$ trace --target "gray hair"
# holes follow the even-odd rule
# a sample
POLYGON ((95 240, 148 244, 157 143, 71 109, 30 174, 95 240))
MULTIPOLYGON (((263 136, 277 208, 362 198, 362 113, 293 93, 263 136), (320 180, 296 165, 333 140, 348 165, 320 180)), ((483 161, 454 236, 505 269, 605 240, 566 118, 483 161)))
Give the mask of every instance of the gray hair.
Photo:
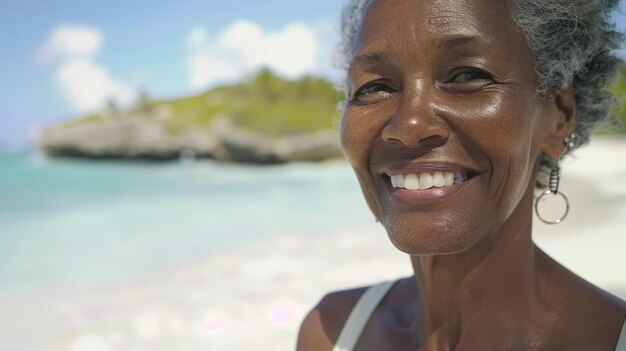
MULTIPOLYGON (((577 105, 577 123, 575 131, 577 146, 587 143, 593 130, 608 123, 616 99, 605 87, 614 78, 618 67, 622 62, 613 52, 622 45, 623 36, 610 21, 610 13, 619 5, 619 0, 511 0, 514 7, 514 21, 526 36, 530 48, 534 54, 538 94, 543 98, 550 98, 553 93, 566 87, 572 82, 577 105)), ((342 14, 341 29, 342 39, 337 52, 340 66, 346 70, 353 57, 359 29, 366 11, 373 0, 350 0, 342 14)), ((548 165, 548 160, 542 159, 542 169, 548 165)))

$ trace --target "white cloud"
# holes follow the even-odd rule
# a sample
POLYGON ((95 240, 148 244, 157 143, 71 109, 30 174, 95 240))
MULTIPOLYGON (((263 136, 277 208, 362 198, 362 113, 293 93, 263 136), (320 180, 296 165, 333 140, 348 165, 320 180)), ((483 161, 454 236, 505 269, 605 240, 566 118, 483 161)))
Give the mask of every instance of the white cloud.
POLYGON ((121 106, 127 106, 133 103, 137 95, 134 90, 122 83, 113 79, 106 69, 89 60, 71 60, 60 67, 56 74, 56 80, 69 100, 75 110, 82 112, 94 110, 101 108, 109 101, 113 101, 121 106))
POLYGON ((57 65, 55 77, 57 84, 75 112, 82 113, 94 111, 103 108, 111 101, 122 107, 127 107, 136 100, 137 92, 134 88, 111 76, 106 68, 96 62, 96 57, 103 45, 104 35, 98 29, 86 26, 62 25, 53 30, 44 44, 39 51, 39 58, 57 65))
POLYGON ((87 26, 61 25, 54 29, 41 49, 39 55, 41 59, 47 62, 54 61, 60 61, 80 57, 92 57, 96 55, 101 47, 103 39, 103 35, 98 29, 87 26))
POLYGON ((310 29, 300 25, 293 25, 286 28, 283 32, 271 34, 267 37, 266 44, 265 60, 267 65, 278 72, 289 77, 295 77, 312 71, 316 68, 316 63, 317 53, 319 46, 316 36, 310 29))
POLYGON ((310 28, 301 24, 292 24, 277 32, 267 33, 253 22, 239 21, 234 23, 212 40, 203 27, 197 27, 190 31, 187 38, 187 44, 189 48, 188 68, 190 84, 194 89, 203 88, 221 83, 237 81, 262 67, 268 67, 277 73, 287 78, 296 78, 306 74, 314 73, 320 70, 320 45, 316 33, 310 28))

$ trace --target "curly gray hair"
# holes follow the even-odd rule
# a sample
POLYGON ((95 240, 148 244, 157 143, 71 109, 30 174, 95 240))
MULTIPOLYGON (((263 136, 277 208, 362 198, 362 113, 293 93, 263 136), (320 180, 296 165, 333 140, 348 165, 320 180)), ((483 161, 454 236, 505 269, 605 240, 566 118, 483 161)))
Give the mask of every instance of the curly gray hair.
MULTIPOLYGON (((614 24, 610 22, 610 14, 619 5, 619 0, 511 0, 514 6, 514 21, 525 35, 535 58, 535 70, 537 78, 537 91, 542 98, 549 98, 552 93, 565 88, 573 81, 577 108, 577 123, 575 131, 577 146, 587 143, 594 129, 609 122, 611 109, 616 99, 606 88, 622 61, 614 54, 614 50, 620 47, 623 39, 622 34, 615 30, 614 24)), ((373 0, 351 0, 346 6, 342 14, 341 30, 342 41, 337 49, 341 66, 346 69, 353 57, 359 29, 365 13, 373 0)), ((542 165, 544 170, 548 163, 544 158, 542 165)))

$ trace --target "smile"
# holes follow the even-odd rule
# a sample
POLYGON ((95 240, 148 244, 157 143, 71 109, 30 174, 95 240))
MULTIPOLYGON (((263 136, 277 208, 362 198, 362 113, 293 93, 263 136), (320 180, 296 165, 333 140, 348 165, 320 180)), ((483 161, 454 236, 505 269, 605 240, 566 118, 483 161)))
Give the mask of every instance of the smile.
POLYGON ((470 189, 475 189, 478 184, 474 181, 477 177, 480 174, 464 167, 444 165, 423 164, 405 167, 401 170, 388 171, 383 174, 388 191, 392 198, 401 203, 409 205, 426 205, 439 203, 447 200, 451 198, 461 191, 466 192, 470 189))
POLYGON ((420 190, 427 190, 433 188, 440 188, 447 187, 462 183, 469 179, 471 175, 469 172, 437 172, 431 173, 423 172, 421 173, 388 175, 390 179, 392 187, 397 189, 420 190))

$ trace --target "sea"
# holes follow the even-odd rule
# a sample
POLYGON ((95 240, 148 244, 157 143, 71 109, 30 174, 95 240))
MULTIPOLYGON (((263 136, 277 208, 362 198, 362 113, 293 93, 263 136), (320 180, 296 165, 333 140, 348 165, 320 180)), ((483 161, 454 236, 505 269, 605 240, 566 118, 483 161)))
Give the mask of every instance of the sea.
POLYGON ((228 164, 205 160, 162 163, 127 161, 96 161, 69 159, 52 159, 35 152, 0 152, 0 283, 0 295, 36 293, 49 289, 108 284, 112 282, 130 280, 160 271, 184 262, 239 248, 280 235, 313 235, 374 220, 364 201, 353 171, 345 161, 322 163, 295 163, 271 166, 260 166, 228 164))

